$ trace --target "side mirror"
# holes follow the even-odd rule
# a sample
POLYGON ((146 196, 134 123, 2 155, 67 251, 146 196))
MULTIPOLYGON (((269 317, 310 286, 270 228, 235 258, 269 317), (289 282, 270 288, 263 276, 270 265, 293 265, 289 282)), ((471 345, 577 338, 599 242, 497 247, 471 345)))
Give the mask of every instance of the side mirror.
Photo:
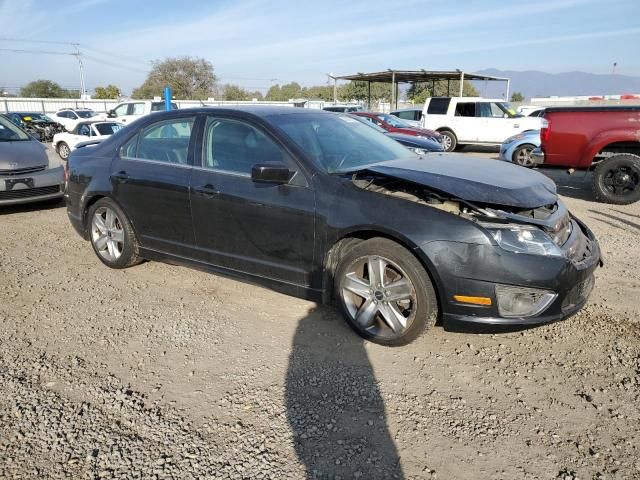
POLYGON ((108 118, 116 118, 117 116, 115 112, 115 110, 111 109, 112 110, 108 110, 107 115, 108 118))
POLYGON ((254 182, 262 183, 285 184, 291 180, 294 172, 290 171, 288 167, 284 164, 279 162, 274 162, 272 163, 257 164, 252 167, 251 178, 254 182))

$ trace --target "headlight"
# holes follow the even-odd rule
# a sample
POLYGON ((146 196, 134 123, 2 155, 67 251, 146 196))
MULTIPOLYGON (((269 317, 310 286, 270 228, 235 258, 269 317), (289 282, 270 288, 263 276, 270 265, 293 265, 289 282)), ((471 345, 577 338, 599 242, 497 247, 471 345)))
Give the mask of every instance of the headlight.
POLYGON ((544 231, 536 227, 532 226, 509 224, 504 225, 486 224, 481 225, 486 228, 500 247, 508 251, 516 253, 522 253, 547 256, 564 256, 563 252, 544 231))
POLYGON ((499 312, 502 317, 529 317, 537 315, 544 311, 553 301, 558 294, 546 290, 506 285, 496 285, 495 289, 499 312))
POLYGON ((525 136, 522 134, 517 134, 506 139, 503 143, 508 144, 520 139, 521 139, 525 136))
POLYGON ((428 151, 420 148, 414 147, 406 147, 408 148, 418 155, 424 155, 428 153, 428 151))

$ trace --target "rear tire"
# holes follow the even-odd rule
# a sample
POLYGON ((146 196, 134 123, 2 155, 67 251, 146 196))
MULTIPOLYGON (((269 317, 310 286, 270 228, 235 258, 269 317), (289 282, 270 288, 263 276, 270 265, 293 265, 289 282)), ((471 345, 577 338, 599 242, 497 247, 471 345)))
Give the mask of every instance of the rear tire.
POLYGON ((338 301, 345 317, 351 328, 364 338, 378 344, 389 346, 399 346, 408 344, 433 326, 436 322, 438 310, 435 291, 428 274, 418 259, 402 246, 390 240, 382 238, 373 238, 359 243, 349 249, 341 259, 336 270, 334 280, 335 297, 338 301))
POLYGON ((599 163, 594 170, 593 185, 594 194, 597 200, 609 203, 622 205, 634 203, 640 199, 640 156, 622 153, 614 155, 599 163))
POLYGON ((438 132, 442 135, 442 146, 446 152, 451 152, 455 150, 457 145, 457 139, 456 135, 452 132, 448 130, 443 130, 438 132))
POLYGON ((141 263, 142 259, 139 256, 139 246, 132 226, 123 210, 112 200, 108 198, 102 198, 90 207, 87 219, 89 238, 95 253, 102 262, 111 268, 120 269, 129 267, 141 263))

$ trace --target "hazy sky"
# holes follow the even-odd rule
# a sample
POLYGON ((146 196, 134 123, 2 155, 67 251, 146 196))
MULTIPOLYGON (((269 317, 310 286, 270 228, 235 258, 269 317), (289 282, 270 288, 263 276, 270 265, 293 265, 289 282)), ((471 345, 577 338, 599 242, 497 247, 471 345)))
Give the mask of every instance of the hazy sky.
POLYGON ((191 0, 146 2, 129 0, 0 0, 0 86, 17 87, 39 78, 51 79, 68 88, 79 87, 77 59, 69 55, 21 53, 6 50, 39 50, 64 53, 73 52, 73 47, 64 44, 20 42, 9 39, 78 42, 84 56, 88 89, 113 82, 127 92, 143 82, 151 60, 180 55, 201 56, 211 61, 221 82, 239 84, 247 88, 265 91, 273 83, 284 83, 294 80, 306 85, 326 83, 326 73, 344 74, 388 69, 459 69, 473 71, 491 67, 515 70, 541 70, 551 72, 579 70, 595 73, 610 73, 613 62, 617 62, 616 74, 640 75, 640 0, 545 0, 529 1, 508 0, 446 1, 333 1, 191 0))

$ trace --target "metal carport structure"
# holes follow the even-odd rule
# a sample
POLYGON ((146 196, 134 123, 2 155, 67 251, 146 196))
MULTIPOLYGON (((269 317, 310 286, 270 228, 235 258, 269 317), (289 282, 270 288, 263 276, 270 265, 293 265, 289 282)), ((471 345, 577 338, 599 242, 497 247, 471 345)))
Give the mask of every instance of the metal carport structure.
POLYGON ((506 95, 506 99, 508 99, 510 85, 510 79, 505 77, 500 77, 482 74, 464 72, 457 69, 453 71, 402 70, 393 70, 389 69, 385 71, 369 73, 359 73, 351 75, 336 76, 330 75, 334 82, 334 102, 337 102, 337 80, 361 81, 368 82, 368 104, 370 107, 371 101, 371 83, 391 83, 391 104, 397 108, 398 102, 398 87, 400 83, 415 83, 419 82, 424 83, 433 82, 433 88, 435 91, 435 81, 447 80, 447 92, 450 97, 450 85, 452 80, 456 81, 460 81, 459 92, 459 96, 463 96, 463 85, 465 80, 478 81, 502 81, 507 83, 506 95))

